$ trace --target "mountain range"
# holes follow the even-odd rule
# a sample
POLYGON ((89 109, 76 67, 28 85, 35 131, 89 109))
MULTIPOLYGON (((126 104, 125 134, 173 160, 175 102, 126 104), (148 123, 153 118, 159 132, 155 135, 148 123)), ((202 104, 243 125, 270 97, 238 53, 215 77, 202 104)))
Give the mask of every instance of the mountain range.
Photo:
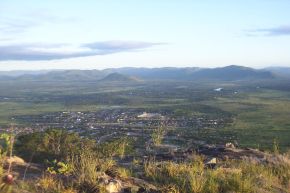
POLYGON ((240 66, 233 65, 229 66, 216 68, 199 68, 195 67, 181 68, 166 67, 162 68, 114 68, 102 70, 68 70, 34 71, 4 71, 0 72, 0 80, 21 80, 44 81, 129 81, 152 80, 183 80, 187 81, 204 80, 231 81, 248 80, 269 79, 286 78, 290 77, 290 68, 284 67, 272 67, 261 69, 256 69, 240 66))

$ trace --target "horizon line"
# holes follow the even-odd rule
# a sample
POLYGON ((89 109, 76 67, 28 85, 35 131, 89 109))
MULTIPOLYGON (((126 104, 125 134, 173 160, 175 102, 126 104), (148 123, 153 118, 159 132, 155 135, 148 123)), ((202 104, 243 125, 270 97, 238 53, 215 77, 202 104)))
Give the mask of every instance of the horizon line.
POLYGON ((113 67, 97 69, 98 68, 63 68, 57 69, 59 68, 35 69, 23 69, 15 70, 17 69, 7 70, 0 70, 0 72, 27 71, 59 71, 76 70, 84 71, 91 70, 96 70, 101 71, 111 69, 120 69, 124 68, 141 69, 156 69, 173 68, 178 69, 193 68, 208 69, 223 68, 231 66, 236 66, 249 68, 256 69, 278 68, 290 68, 290 64, 289 66, 284 65, 278 66, 272 66, 256 67, 252 67, 244 65, 240 65, 230 64, 232 65, 227 65, 212 67, 206 67, 192 66, 176 67, 170 66, 152 67, 139 67, 129 66, 119 67, 111 68, 113 67))

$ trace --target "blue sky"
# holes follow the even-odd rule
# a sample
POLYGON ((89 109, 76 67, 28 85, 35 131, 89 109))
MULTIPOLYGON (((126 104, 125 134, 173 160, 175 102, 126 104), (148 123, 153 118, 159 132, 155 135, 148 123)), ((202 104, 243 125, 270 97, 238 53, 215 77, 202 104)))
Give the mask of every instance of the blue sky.
POLYGON ((139 67, 161 67, 165 66, 180 67, 209 67, 224 66, 233 64, 259 68, 267 66, 290 66, 290 0, 164 0, 51 0, 47 1, 31 0, 0 0, 0 70, 77 69, 99 69, 128 66, 139 67))

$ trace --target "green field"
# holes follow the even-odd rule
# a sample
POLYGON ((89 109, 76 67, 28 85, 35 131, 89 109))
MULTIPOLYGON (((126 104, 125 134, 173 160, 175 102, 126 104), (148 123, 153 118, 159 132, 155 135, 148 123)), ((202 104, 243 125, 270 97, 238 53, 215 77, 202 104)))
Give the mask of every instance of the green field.
POLYGON ((103 84, 88 82, 64 82, 55 84, 51 82, 8 82, 2 81, 0 84, 0 89, 6 91, 0 95, 0 126, 7 127, 13 122, 21 126, 22 123, 11 119, 14 117, 25 115, 38 115, 57 112, 68 111, 76 111, 95 112, 102 109, 123 108, 147 109, 152 111, 162 109, 174 112, 174 116, 185 116, 206 115, 213 118, 227 115, 232 117, 233 122, 222 128, 205 128, 197 133, 190 128, 185 129, 181 129, 176 128, 176 134, 179 132, 189 132, 193 138, 200 137, 208 142, 218 143, 228 140, 235 140, 242 146, 266 149, 271 149, 274 140, 278 141, 279 145, 282 150, 287 150, 290 146, 290 92, 285 89, 276 90, 272 88, 259 88, 252 84, 248 83, 209 83, 203 82, 199 83, 193 82, 154 82, 130 83, 109 83, 103 84), (225 90, 221 92, 214 92, 213 89, 221 86, 225 90))
POLYGON ((272 90, 260 90, 256 92, 243 94, 233 97, 220 97, 213 101, 206 101, 206 103, 232 113, 235 115, 234 122, 230 127, 224 129, 223 131, 234 132, 241 145, 260 148, 271 148, 274 139, 277 140, 282 148, 289 147, 290 145, 289 139, 290 135, 290 103, 289 92, 285 92, 272 90))

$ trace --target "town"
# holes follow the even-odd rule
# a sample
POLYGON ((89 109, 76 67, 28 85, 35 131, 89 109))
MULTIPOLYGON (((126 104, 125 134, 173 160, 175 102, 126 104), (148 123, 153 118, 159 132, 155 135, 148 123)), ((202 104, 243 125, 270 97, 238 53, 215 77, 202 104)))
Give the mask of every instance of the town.
MULTIPOLYGON (((19 116, 14 118, 17 122, 22 123, 15 127, 15 132, 17 131, 21 134, 25 134, 45 130, 51 128, 65 129, 71 132, 75 132, 82 136, 88 137, 102 142, 106 136, 110 136, 110 138, 118 138, 121 136, 139 137, 138 136, 146 137, 150 136, 152 130, 160 126, 160 124, 165 124, 168 130, 171 130, 168 135, 184 137, 188 136, 188 132, 185 136, 176 135, 175 130, 180 129, 192 130, 194 132, 207 128, 216 128, 214 129, 222 128, 226 125, 232 122, 232 117, 223 115, 222 117, 211 118, 206 115, 188 117, 182 116, 175 116, 174 113, 166 110, 161 110, 154 112, 147 112, 142 109, 137 109, 120 108, 116 109, 107 109, 94 112, 62 112, 39 115, 31 115, 19 116)), ((6 128, 1 130, 10 130, 6 128)))

